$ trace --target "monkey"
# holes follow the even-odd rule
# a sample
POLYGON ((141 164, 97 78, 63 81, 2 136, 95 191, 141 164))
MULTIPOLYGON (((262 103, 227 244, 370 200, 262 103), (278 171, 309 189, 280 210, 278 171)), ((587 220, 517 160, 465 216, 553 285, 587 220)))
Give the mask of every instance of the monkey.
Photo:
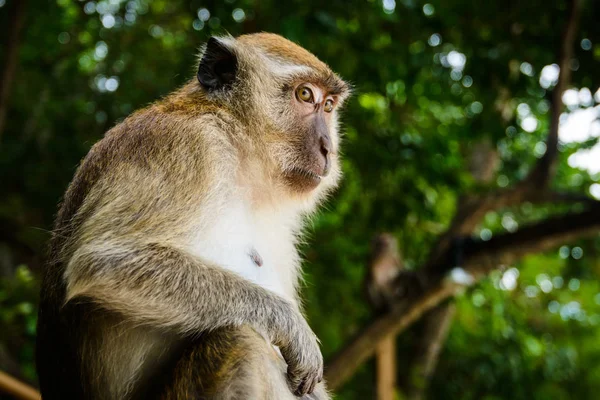
POLYGON ((371 255, 368 263, 369 269, 365 281, 365 293, 368 301, 377 312, 385 309, 391 304, 397 296, 395 283, 398 277, 404 269, 403 263, 397 240, 391 233, 383 233, 378 235, 372 240, 371 247, 371 255))
POLYGON ((296 248, 307 221, 340 181, 340 111, 352 87, 309 51, 276 34, 258 33, 239 36, 212 36, 201 49, 196 77, 162 99, 130 115, 107 132, 81 162, 61 202, 49 246, 49 258, 43 273, 35 360, 43 399, 330 399, 323 378, 323 360, 317 339, 304 317, 298 291, 301 274, 301 258, 296 248))

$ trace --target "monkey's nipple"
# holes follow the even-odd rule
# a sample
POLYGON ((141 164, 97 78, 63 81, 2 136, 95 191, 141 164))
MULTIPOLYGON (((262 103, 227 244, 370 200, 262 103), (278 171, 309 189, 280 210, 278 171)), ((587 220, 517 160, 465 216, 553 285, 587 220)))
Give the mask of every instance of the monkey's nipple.
POLYGON ((261 256, 260 255, 256 250, 257 249, 252 248, 250 251, 249 255, 252 260, 256 266, 260 267, 263 265, 263 261, 261 256))

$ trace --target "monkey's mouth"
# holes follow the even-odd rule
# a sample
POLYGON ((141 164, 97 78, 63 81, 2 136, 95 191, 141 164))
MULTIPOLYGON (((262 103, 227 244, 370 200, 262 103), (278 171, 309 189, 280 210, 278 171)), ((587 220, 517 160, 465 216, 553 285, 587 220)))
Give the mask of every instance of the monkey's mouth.
POLYGON ((289 184, 298 189, 305 190, 314 188, 320 184, 322 177, 316 173, 306 169, 298 167, 294 167, 287 170, 284 175, 289 184))
POLYGON ((288 171, 288 174, 291 175, 301 177, 308 180, 312 180, 318 183, 321 181, 322 177, 319 175, 309 170, 297 167, 293 167, 292 169, 288 171))

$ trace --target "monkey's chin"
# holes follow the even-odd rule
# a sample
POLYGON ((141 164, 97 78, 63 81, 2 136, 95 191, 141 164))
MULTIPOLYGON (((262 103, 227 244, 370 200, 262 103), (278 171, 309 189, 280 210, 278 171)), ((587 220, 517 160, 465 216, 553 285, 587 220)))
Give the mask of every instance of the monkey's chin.
POLYGON ((300 192, 306 192, 311 191, 317 187, 322 182, 322 177, 315 173, 311 171, 296 167, 284 173, 286 183, 293 191, 300 192))

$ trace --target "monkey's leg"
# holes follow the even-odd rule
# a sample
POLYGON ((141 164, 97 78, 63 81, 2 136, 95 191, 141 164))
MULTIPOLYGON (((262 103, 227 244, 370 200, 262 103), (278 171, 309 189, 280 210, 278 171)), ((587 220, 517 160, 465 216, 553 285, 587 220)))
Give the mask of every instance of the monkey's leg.
MULTIPOLYGON (((286 376, 286 364, 278 353, 264 338, 251 328, 245 326, 237 329, 221 329, 204 335, 185 349, 180 360, 176 363, 171 380, 167 384, 159 400, 201 399, 206 400, 298 400, 299 398, 293 395, 288 386, 286 376)), ((318 384, 312 394, 303 396, 302 400, 326 400, 330 398, 323 384, 318 384)))

